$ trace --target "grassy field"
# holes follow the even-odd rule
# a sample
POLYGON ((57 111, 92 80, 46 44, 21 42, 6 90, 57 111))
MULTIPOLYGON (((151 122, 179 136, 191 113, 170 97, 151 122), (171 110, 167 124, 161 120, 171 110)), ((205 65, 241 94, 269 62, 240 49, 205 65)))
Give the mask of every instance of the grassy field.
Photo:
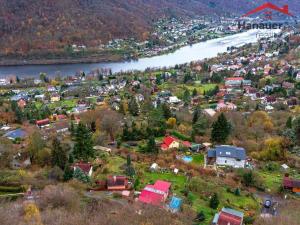
POLYGON ((208 91, 213 89, 218 85, 214 84, 203 84, 185 85, 187 84, 179 85, 175 85, 171 83, 166 82, 160 85, 159 84, 160 89, 165 90, 169 90, 175 95, 180 98, 181 97, 182 97, 185 90, 186 89, 187 89, 192 93, 193 90, 196 89, 199 95, 204 93, 204 91, 208 91))

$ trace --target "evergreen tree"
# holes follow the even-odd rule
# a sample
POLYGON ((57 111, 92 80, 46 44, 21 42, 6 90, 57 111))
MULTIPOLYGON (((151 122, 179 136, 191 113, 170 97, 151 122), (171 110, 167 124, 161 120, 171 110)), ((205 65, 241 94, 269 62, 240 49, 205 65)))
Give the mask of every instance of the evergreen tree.
POLYGON ((193 97, 196 97, 198 94, 197 90, 198 89, 194 88, 192 94, 193 97))
POLYGON ((170 108, 167 104, 163 103, 165 104, 162 104, 161 106, 163 113, 164 116, 166 120, 170 118, 171 116, 172 118, 172 114, 170 108))
POLYGON ((131 135, 129 130, 128 125, 126 122, 123 129, 122 140, 125 141, 131 140, 130 139, 131 135))
POLYGON ((73 177, 80 181, 84 183, 86 183, 90 182, 90 177, 85 174, 81 169, 77 168, 76 168, 73 174, 73 177))
POLYGON ((290 117, 292 116, 288 117, 288 119, 286 123, 286 128, 291 129, 292 127, 292 117, 290 117))
POLYGON ((91 123, 91 131, 94 132, 96 131, 96 123, 97 122, 93 121, 91 123))
POLYGON ((240 189, 238 188, 236 188, 234 193, 236 196, 240 196, 241 194, 240 189))
POLYGON ((127 156, 126 171, 127 176, 133 177, 135 175, 135 171, 131 163, 131 158, 129 154, 127 156))
POLYGON ((201 107, 197 106, 193 113, 193 117, 192 122, 194 124, 198 121, 198 117, 199 118, 201 113, 202 113, 200 108, 201 107))
POLYGON ((209 206, 213 209, 217 209, 219 204, 219 199, 217 193, 214 193, 211 199, 210 198, 209 206))
POLYGON ((66 164, 64 171, 64 181, 68 181, 72 179, 73 178, 73 174, 74 172, 72 168, 71 168, 69 164, 66 164))
POLYGON ((205 215, 203 211, 200 211, 197 216, 196 219, 197 221, 201 222, 205 221, 206 217, 205 219, 205 215))
POLYGON ((134 116, 138 116, 139 112, 139 107, 138 103, 137 103, 135 98, 133 97, 132 97, 129 102, 128 109, 130 113, 134 116))
POLYGON ((92 140, 92 137, 89 131, 84 124, 80 123, 79 124, 76 130, 75 139, 74 151, 73 152, 75 158, 77 159, 81 159, 87 161, 90 157, 93 158, 94 156, 94 152, 92 140))
POLYGON ((57 166, 64 170, 65 166, 65 165, 67 162, 67 155, 63 148, 62 147, 60 142, 58 138, 54 138, 53 142, 52 143, 52 147, 51 156, 52 166, 57 166))
POLYGON ((186 105, 188 105, 190 101, 191 95, 190 97, 190 93, 188 89, 185 89, 183 96, 183 100, 186 105))
POLYGON ((71 121, 70 130, 72 136, 76 135, 75 134, 75 128, 74 123, 75 122, 71 121))
POLYGON ((221 114, 218 118, 217 121, 214 122, 212 126, 213 130, 212 128, 211 138, 213 142, 220 143, 225 143, 227 139, 230 134, 231 130, 231 126, 230 122, 228 122, 224 114, 222 112, 221 114))
POLYGON ((152 153, 158 153, 158 149, 156 145, 154 136, 151 136, 148 141, 146 149, 147 149, 147 152, 152 153))
POLYGON ((294 132, 296 137, 297 143, 299 146, 300 144, 300 116, 298 116, 293 122, 293 126, 292 124, 293 130, 294 132))

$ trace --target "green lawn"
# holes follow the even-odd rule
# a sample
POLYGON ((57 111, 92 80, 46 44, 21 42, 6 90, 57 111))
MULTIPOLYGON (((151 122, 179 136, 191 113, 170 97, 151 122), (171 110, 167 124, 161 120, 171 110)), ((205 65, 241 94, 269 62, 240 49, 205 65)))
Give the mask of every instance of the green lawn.
POLYGON ((141 187, 143 188, 146 184, 155 183, 156 180, 161 180, 168 181, 172 183, 172 191, 177 194, 180 195, 182 195, 181 191, 184 189, 186 181, 186 177, 182 175, 176 175, 172 173, 157 173, 145 172, 141 180, 141 187))
POLYGON ((193 161, 192 162, 193 164, 203 166, 204 164, 204 155, 202 154, 195 154, 191 157, 193 157, 193 161))

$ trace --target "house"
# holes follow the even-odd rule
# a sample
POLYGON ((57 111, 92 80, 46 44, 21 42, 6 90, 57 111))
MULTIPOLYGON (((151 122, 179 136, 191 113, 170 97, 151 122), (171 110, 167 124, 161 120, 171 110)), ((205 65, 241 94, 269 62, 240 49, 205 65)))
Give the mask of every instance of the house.
POLYGON ((208 164, 213 162, 218 166, 230 166, 236 168, 244 168, 246 163, 246 152, 244 148, 235 147, 235 146, 224 145, 221 145, 217 146, 213 149, 208 150, 207 157, 208 164))
POLYGON ((296 81, 300 81, 300 72, 298 72, 296 76, 296 81))
POLYGON ((150 204, 157 206, 161 206, 165 201, 167 198, 168 197, 171 185, 171 183, 165 181, 157 180, 154 185, 147 185, 142 191, 139 197, 139 201, 143 203, 150 204))
POLYGON ((31 161, 29 155, 30 154, 22 153, 18 153, 18 154, 14 156, 11 162, 11 167, 14 169, 26 168, 30 166, 31 165, 31 161))
POLYGON ((222 101, 219 101, 218 105, 217 103, 216 111, 220 111, 218 112, 223 111, 221 112, 226 111, 230 111, 238 109, 236 108, 238 107, 234 104, 230 102, 228 102, 224 103, 224 100, 220 100, 222 101))
POLYGON ((283 179, 283 185, 284 189, 290 190, 295 193, 300 194, 300 180, 293 179, 287 176, 286 175, 283 179))
POLYGON ((54 128, 57 134, 61 134, 67 132, 69 128, 69 126, 68 122, 62 121, 63 122, 58 122, 54 124, 54 128))
POLYGON ((173 196, 170 203, 169 204, 168 208, 169 208, 172 213, 176 213, 176 212, 180 211, 182 203, 182 199, 177 197, 175 197, 173 196))
POLYGON ((75 163, 73 166, 74 172, 76 169, 80 169, 83 172, 88 176, 91 177, 93 170, 93 166, 89 163, 77 162, 79 163, 75 163))
POLYGON ((163 139, 163 143, 161 144, 161 148, 162 150, 166 150, 174 148, 179 148, 179 141, 175 138, 171 136, 168 136, 163 139))
POLYGON ((53 93, 51 96, 51 100, 50 98, 51 102, 56 102, 60 101, 60 95, 56 93, 53 93))
POLYGON ((19 108, 23 109, 23 107, 24 109, 27 104, 26 100, 22 98, 20 98, 17 103, 19 108))
POLYGON ((129 189, 129 187, 128 178, 124 176, 109 176, 107 180, 107 190, 112 191, 121 191, 129 189))
POLYGON ((18 129, 10 131, 5 134, 4 133, 4 137, 8 138, 9 139, 14 140, 18 138, 21 139, 25 138, 27 136, 27 132, 25 130, 21 129, 18 129))
POLYGON ((99 96, 96 101, 96 104, 99 105, 104 105, 105 104, 105 100, 104 96, 99 96))
POLYGON ((179 100, 177 96, 170 96, 168 102, 168 103, 173 104, 177 104, 181 102, 180 98, 179 100))
POLYGON ((244 78, 242 77, 228 77, 230 78, 226 78, 225 81, 225 86, 228 87, 239 87, 243 84, 244 78))
POLYGON ((241 212, 233 209, 227 208, 222 208, 221 212, 215 214, 212 224, 215 225, 241 225, 243 224, 243 220, 244 214, 241 212))
POLYGON ((208 108, 206 109, 205 110, 204 108, 203 113, 211 117, 215 117, 214 116, 216 113, 216 111, 212 109, 208 108))
POLYGON ((50 125, 50 121, 48 118, 46 119, 36 121, 36 125, 40 128, 43 128, 50 125))

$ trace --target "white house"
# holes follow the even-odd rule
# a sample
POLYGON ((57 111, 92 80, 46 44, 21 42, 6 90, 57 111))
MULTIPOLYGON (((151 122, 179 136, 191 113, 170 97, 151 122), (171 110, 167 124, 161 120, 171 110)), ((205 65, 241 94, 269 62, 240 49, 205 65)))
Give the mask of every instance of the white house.
POLYGON ((217 146, 214 148, 209 150, 207 154, 208 161, 215 161, 216 165, 219 166, 230 166, 236 168, 243 168, 245 167, 246 159, 246 152, 244 148, 237 147, 233 146, 223 145, 219 145, 221 146, 217 146))

